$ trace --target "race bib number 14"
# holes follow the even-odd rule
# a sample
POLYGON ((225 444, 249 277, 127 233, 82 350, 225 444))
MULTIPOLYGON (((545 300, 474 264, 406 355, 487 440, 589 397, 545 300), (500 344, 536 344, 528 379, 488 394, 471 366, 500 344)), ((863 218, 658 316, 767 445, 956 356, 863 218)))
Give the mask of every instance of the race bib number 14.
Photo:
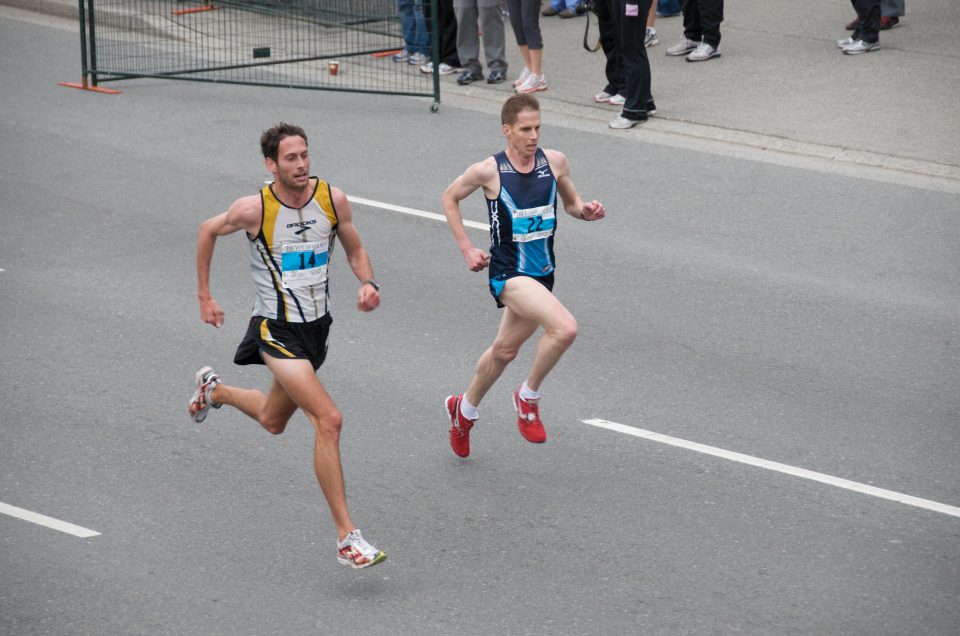
POLYGON ((325 283, 328 260, 328 245, 326 241, 313 241, 300 243, 284 243, 281 247, 281 269, 282 283, 285 288, 296 288, 325 283))

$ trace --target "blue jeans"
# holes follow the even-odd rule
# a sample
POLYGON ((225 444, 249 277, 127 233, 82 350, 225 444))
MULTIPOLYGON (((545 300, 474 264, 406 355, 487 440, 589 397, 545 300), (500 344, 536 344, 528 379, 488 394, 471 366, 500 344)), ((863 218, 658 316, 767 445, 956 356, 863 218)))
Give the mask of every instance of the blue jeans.
POLYGON ((671 15, 677 14, 681 12, 680 0, 658 0, 657 8, 657 12, 662 14, 671 15))
POLYGON ((576 10, 579 4, 581 4, 581 0, 551 0, 551 4, 554 9, 561 11, 565 9, 576 10))
POLYGON ((423 11, 423 0, 397 0, 397 5, 405 49, 411 54, 416 53, 429 54, 429 36, 423 11))

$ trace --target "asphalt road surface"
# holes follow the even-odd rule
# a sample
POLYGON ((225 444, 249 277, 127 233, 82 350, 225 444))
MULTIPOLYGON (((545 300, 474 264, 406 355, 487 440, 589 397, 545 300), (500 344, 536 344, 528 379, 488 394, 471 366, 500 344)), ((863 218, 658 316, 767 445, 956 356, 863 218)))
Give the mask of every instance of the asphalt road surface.
MULTIPOLYGON (((193 252, 199 222, 260 187, 267 174, 258 155, 258 133, 280 120, 301 124, 309 133, 314 171, 354 196, 438 214, 442 189, 469 164, 504 147, 495 115, 447 106, 432 115, 426 100, 155 81, 125 82, 122 96, 103 96, 56 86, 78 77, 76 33, 0 18, 0 318, 4 326, 0 380, 0 502, 99 532, 87 538, 0 513, 0 634, 957 634, 960 618, 960 457, 958 195, 658 145, 544 123, 543 145, 567 152, 580 193, 605 202, 609 219, 591 224, 560 218, 556 293, 580 322, 580 337, 542 388, 548 443, 528 445, 517 432, 509 397, 532 357, 529 345, 487 397, 465 461, 449 451, 442 398, 466 388, 476 359, 493 338, 499 316, 482 275, 468 272, 443 222, 356 203, 353 213, 383 289, 382 308, 364 315, 352 307, 357 284, 340 252, 333 262, 334 326, 321 378, 344 412, 343 457, 352 517, 390 559, 370 571, 350 571, 335 560, 335 532, 312 471, 312 431, 301 414, 276 438, 227 408, 197 426, 185 415, 194 370, 210 363, 232 384, 267 387, 267 371, 230 363, 254 298, 241 235, 220 239, 211 284, 227 318, 220 331, 199 322, 193 252), (600 419, 923 499, 937 506, 921 507, 589 425, 600 419)), ((477 195, 464 204, 467 219, 485 221, 483 201, 477 195)))

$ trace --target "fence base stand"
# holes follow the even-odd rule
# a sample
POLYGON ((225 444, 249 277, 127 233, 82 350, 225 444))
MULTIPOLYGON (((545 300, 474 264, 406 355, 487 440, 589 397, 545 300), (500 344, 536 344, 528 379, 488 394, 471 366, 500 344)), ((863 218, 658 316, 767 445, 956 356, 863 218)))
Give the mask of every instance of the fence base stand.
POLYGON ((66 82, 58 82, 59 86, 78 89, 107 94, 120 94, 122 91, 96 86, 92 86, 85 82, 80 83, 66 82))
POLYGON ((171 12, 173 16, 178 16, 201 12, 210 11, 219 9, 219 7, 210 5, 206 5, 202 7, 200 7, 180 10, 176 10, 171 12))

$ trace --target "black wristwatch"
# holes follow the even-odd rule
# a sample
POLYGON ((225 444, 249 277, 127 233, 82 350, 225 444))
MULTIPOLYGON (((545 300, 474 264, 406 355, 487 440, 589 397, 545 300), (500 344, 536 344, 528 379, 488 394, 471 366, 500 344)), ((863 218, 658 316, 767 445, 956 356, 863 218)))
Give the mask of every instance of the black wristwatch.
POLYGON ((375 290, 379 292, 380 288, 380 286, 373 278, 363 281, 364 285, 368 284, 372 286, 375 290))

